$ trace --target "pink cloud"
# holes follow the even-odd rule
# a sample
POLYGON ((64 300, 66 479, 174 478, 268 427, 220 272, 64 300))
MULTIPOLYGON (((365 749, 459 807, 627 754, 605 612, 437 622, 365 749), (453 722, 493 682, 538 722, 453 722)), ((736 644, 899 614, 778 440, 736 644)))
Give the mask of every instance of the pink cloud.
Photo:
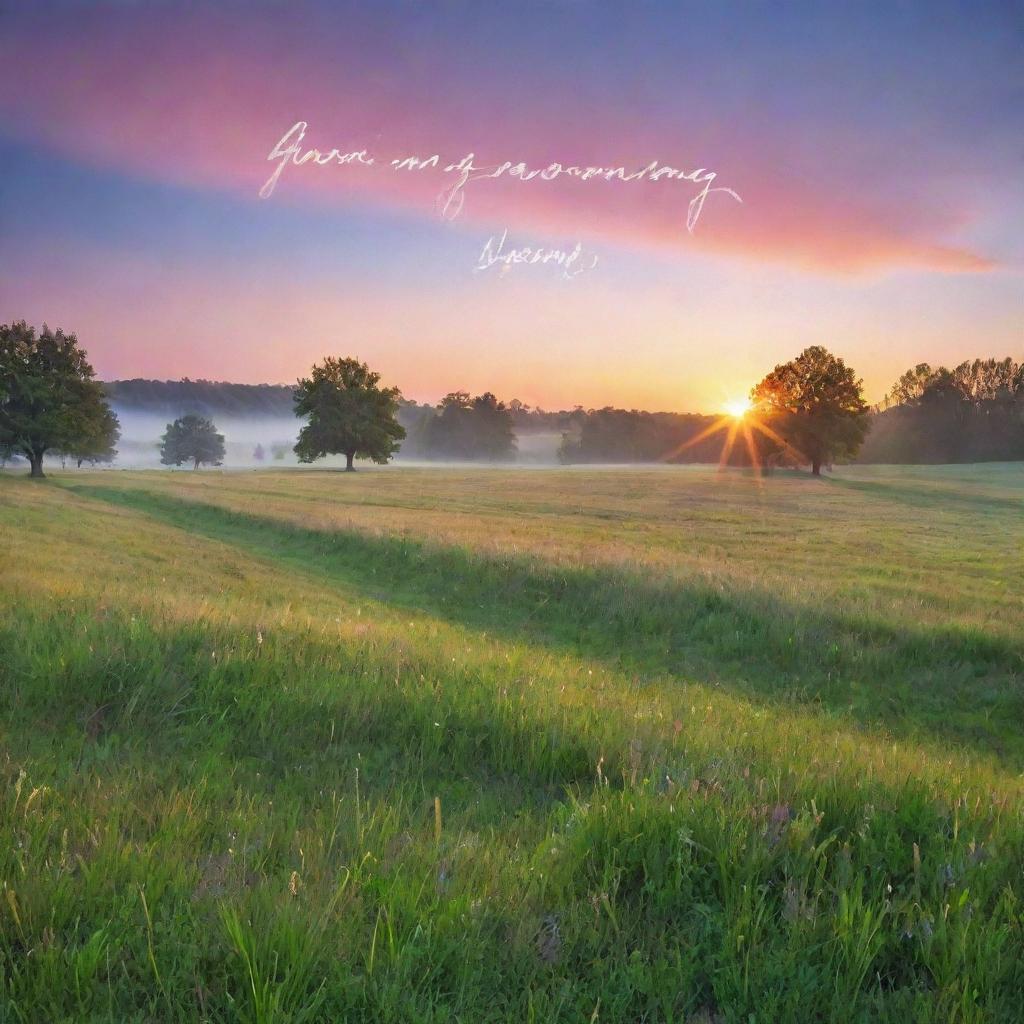
MULTIPOLYGON (((653 159, 688 170, 707 165, 744 198, 741 206, 724 194, 710 196, 694 235, 686 233, 686 208, 697 189, 682 182, 476 181, 468 186, 463 216, 469 221, 617 241, 629 246, 701 251, 828 272, 854 272, 891 267, 915 267, 955 272, 987 270, 993 261, 953 242, 966 212, 910 180, 898 191, 839 158, 845 140, 837 125, 809 151, 799 123, 776 127, 718 125, 712 104, 678 124, 636 123, 639 112, 608 104, 596 118, 569 96, 553 101, 537 86, 509 89, 445 64, 445 54, 428 53, 368 22, 351 19, 344 35, 298 29, 283 10, 243 23, 208 10, 188 14, 123 9, 42 24, 11 25, 0 39, 0 122, 16 135, 93 166, 190 187, 226 190, 254 198, 272 169, 266 158, 275 141, 298 119, 311 123, 307 142, 320 148, 368 149, 385 160, 414 153, 454 162, 472 150, 481 164, 523 160, 538 169, 552 162, 641 167, 653 159)), ((287 168, 271 201, 396 207, 429 216, 447 177, 433 172, 305 166, 287 168)))

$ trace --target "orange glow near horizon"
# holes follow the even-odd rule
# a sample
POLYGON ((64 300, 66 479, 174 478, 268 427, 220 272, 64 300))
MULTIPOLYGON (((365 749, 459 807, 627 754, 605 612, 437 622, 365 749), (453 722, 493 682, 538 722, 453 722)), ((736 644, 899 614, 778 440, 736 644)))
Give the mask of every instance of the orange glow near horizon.
MULTIPOLYGON (((714 434, 726 431, 718 464, 719 471, 727 467, 737 440, 741 436, 753 469, 761 471, 762 463, 753 432, 758 432, 780 447, 779 455, 784 455, 801 465, 809 461, 806 456, 787 441, 767 423, 758 417, 751 401, 727 403, 726 413, 694 437, 683 443, 665 456, 664 461, 668 461, 714 434)), ((772 465, 773 459, 769 459, 768 466, 772 465)))

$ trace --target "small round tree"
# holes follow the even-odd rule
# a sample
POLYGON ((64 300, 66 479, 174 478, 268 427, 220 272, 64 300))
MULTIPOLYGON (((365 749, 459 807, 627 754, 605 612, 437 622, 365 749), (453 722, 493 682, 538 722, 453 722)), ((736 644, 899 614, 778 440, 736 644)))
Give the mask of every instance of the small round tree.
POLYGON ((207 418, 194 414, 190 414, 180 418, 169 424, 161 440, 161 463, 165 465, 179 465, 192 461, 194 471, 202 464, 221 465, 225 454, 224 436, 218 433, 214 424, 207 418))
POLYGON ((77 452, 84 446, 91 450, 109 450, 117 439, 118 422, 106 401, 103 389, 75 335, 51 331, 44 325, 40 333, 23 321, 0 326, 0 445, 10 452, 24 455, 29 460, 31 477, 43 478, 43 458, 47 451, 77 452))
POLYGON ((779 436, 811 466, 813 475, 820 475, 821 465, 839 457, 853 457, 860 448, 868 429, 868 407, 862 397, 862 383, 845 363, 822 346, 811 346, 791 361, 777 366, 753 390, 751 396, 754 403, 767 418, 779 436))
POLYGON ((93 429, 69 447, 64 454, 75 459, 78 469, 87 462, 93 465, 113 462, 117 455, 116 445, 120 437, 120 427, 116 415, 108 408, 105 414, 94 425, 93 429))
POLYGON ((397 387, 383 388, 379 386, 380 375, 355 359, 330 357, 312 368, 310 377, 299 380, 295 398, 295 415, 308 417, 308 423, 301 428, 295 450, 300 462, 309 462, 328 454, 345 454, 346 470, 353 471, 355 458, 367 458, 382 465, 387 463, 407 434, 396 418, 400 393, 397 387))

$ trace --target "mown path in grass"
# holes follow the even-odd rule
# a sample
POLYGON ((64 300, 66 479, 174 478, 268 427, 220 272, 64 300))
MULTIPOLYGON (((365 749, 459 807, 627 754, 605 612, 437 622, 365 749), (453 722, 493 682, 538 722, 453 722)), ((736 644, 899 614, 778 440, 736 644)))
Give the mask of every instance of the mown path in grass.
POLYGON ((552 567, 529 557, 487 557, 462 547, 368 534, 355 530, 318 530, 142 490, 75 486, 75 493, 132 508, 180 528, 237 546, 253 557, 272 558, 329 585, 354 588, 379 601, 420 609, 454 622, 604 660, 626 673, 663 674, 728 688, 748 698, 808 702, 864 723, 919 737, 929 734, 998 755, 1012 766, 1024 767, 1024 635, 1009 639, 953 623, 943 626, 893 626, 880 618, 796 603, 752 587, 732 588, 703 581, 660 581, 606 568, 552 567))

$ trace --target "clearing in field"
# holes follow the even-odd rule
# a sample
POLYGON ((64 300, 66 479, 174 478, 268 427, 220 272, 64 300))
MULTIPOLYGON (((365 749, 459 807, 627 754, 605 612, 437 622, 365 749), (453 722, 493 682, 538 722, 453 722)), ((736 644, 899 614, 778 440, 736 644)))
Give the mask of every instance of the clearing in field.
POLYGON ((842 470, 826 480, 680 467, 619 470, 182 473, 79 472, 40 482, 0 475, 3 801, 0 817, 0 1020, 217 1021, 1019 1021, 1024 978, 1024 792, 1024 473, 1019 466, 842 470))

